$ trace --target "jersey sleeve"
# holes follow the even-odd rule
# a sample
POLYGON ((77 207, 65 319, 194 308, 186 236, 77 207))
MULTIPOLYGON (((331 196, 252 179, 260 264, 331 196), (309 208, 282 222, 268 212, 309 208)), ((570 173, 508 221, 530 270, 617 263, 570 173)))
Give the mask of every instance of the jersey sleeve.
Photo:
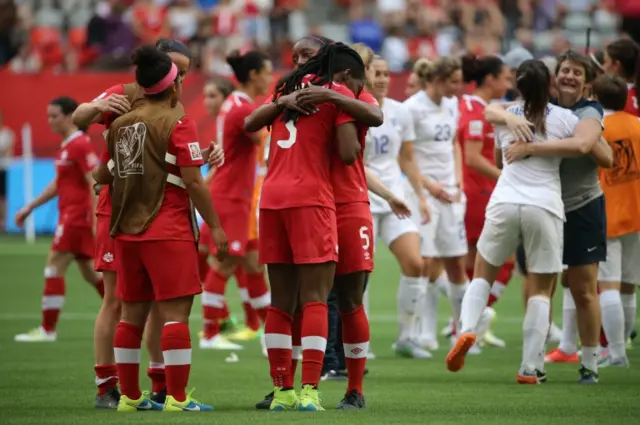
MULTIPOLYGON (((113 94, 123 95, 125 94, 124 89, 124 84, 120 84, 112 86, 92 100, 95 101, 100 100, 108 97, 113 94)), ((116 119, 116 115, 112 112, 101 112, 102 122, 109 123, 116 119)))
POLYGON ((169 144, 170 150, 176 157, 176 165, 179 167, 200 166, 204 164, 203 158, 198 140, 198 136, 196 124, 192 118, 185 116, 176 124, 171 134, 169 144))
POLYGON ((467 141, 469 140, 482 141, 484 136, 489 130, 487 122, 483 119, 477 116, 473 116, 471 119, 464 124, 461 134, 462 134, 463 140, 467 141))
MULTIPOLYGON (((335 127, 351 122, 356 122, 355 118, 354 118, 343 111, 339 110, 335 120, 335 127)), ((332 89, 343 95, 353 99, 355 99, 355 97, 351 91, 342 85, 334 84, 332 87, 332 89)))
POLYGON ((405 105, 399 104, 399 118, 401 141, 404 142, 413 142, 416 138, 414 125, 413 118, 408 109, 405 105))
POLYGON ((98 163, 98 158, 88 138, 84 138, 75 142, 72 150, 69 151, 72 156, 72 160, 76 163, 83 174, 90 172, 98 163))

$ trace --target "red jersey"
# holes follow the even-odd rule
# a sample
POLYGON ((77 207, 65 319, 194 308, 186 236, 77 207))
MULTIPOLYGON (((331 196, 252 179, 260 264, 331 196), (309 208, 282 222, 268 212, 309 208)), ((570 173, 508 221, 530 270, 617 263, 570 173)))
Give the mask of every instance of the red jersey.
POLYGON ((120 240, 136 241, 149 240, 172 240, 195 241, 195 235, 192 227, 191 206, 189 195, 186 189, 171 182, 182 182, 180 167, 201 167, 204 163, 198 141, 198 136, 196 123, 191 117, 185 116, 176 124, 171 133, 167 149, 168 154, 165 159, 176 158, 167 164, 169 175, 165 184, 164 194, 160 210, 144 233, 136 235, 119 234, 115 237, 120 240))
POLYGON ((636 88, 632 85, 628 85, 628 93, 627 102, 624 111, 635 116, 640 117, 640 111, 638 105, 638 101, 636 88))
POLYGON ((91 227, 93 222, 91 215, 92 205, 92 190, 85 176, 89 172, 97 165, 97 158, 88 136, 81 131, 77 131, 64 140, 55 161, 56 175, 56 187, 59 199, 58 203, 59 213, 59 223, 73 227, 91 227))
MULTIPOLYGON (((289 121, 285 123, 280 114, 272 124, 269 162, 260 200, 260 209, 281 209, 308 206, 319 206, 335 209, 335 202, 332 184, 331 164, 335 149, 335 128, 343 124, 355 121, 352 117, 342 112, 332 103, 318 104, 318 112, 309 116, 300 116, 297 121, 289 121)), ((353 93, 342 84, 332 83, 332 89, 353 99, 353 93)))
POLYGON ((218 142, 223 147, 225 154, 225 164, 216 170, 211 183, 211 197, 224 199, 241 200, 251 203, 256 176, 258 145, 253 142, 248 133, 244 131, 244 119, 252 113, 256 106, 252 99, 246 94, 237 91, 229 95, 222 105, 217 120, 216 128, 218 135, 218 142))
MULTIPOLYGON (((464 157, 465 153, 464 144, 468 141, 479 141, 483 142, 481 154, 494 165, 494 157, 495 142, 494 137, 494 128, 484 117, 484 110, 487 105, 484 100, 476 96, 472 96, 464 95, 460 102, 460 117, 458 127, 458 141, 461 146, 463 161, 465 165, 464 157)), ((490 194, 494 189, 496 182, 490 178, 478 172, 469 166, 463 165, 464 191, 471 194, 485 191, 490 194)))
MULTIPOLYGON (((335 200, 335 204, 340 204, 364 202, 368 203, 369 201, 363 158, 365 146, 365 138, 369 127, 359 123, 357 124, 358 134, 358 140, 361 146, 361 151, 355 163, 351 165, 345 164, 341 159, 336 149, 334 149, 331 166, 331 176, 335 200)), ((363 89, 358 99, 370 105, 374 105, 379 106, 377 100, 367 91, 363 89)))

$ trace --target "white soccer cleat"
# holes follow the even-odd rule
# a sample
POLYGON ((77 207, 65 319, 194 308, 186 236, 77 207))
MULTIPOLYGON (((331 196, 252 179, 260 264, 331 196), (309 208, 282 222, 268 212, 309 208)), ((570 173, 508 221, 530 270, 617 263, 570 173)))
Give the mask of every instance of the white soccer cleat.
POLYGON ((437 340, 433 338, 426 336, 423 335, 415 339, 416 343, 422 348, 428 351, 437 351, 439 347, 439 344, 437 340))
POLYGON ((488 330, 483 337, 483 342, 488 345, 499 348, 504 348, 507 346, 506 345, 505 341, 495 336, 491 330, 488 330))
POLYGON ((407 358, 422 359, 431 359, 432 357, 431 353, 418 346, 414 341, 402 341, 400 342, 396 342, 394 349, 397 355, 407 358))
POLYGON ((222 335, 220 334, 208 339, 201 337, 199 345, 201 349, 222 350, 242 350, 244 347, 238 344, 232 342, 222 335))
POLYGON ((552 321, 548 334, 547 339, 547 343, 558 343, 561 341, 562 337, 562 330, 553 322, 552 321))
POLYGON ((451 319, 450 318, 447 324, 440 332, 441 336, 448 337, 450 337, 453 333, 454 331, 453 320, 451 319))
POLYGON ((367 353, 367 360, 375 360, 376 358, 376 356, 370 349, 367 353))
POLYGON ((26 333, 16 335, 13 339, 17 342, 55 342, 57 338, 57 335, 55 331, 51 332, 47 332, 41 327, 37 327, 26 333))

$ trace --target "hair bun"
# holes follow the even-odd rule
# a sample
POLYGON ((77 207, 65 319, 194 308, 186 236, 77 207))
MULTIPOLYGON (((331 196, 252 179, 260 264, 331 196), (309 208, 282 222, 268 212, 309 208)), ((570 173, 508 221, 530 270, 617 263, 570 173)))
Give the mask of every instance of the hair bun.
POLYGON ((152 62, 157 60, 162 53, 157 50, 154 46, 144 45, 134 51, 131 59, 133 63, 137 66, 143 65, 147 65, 152 62))
POLYGON ((430 74, 433 70, 433 63, 425 58, 419 58, 415 63, 413 67, 413 71, 419 78, 423 80, 427 80, 430 74))

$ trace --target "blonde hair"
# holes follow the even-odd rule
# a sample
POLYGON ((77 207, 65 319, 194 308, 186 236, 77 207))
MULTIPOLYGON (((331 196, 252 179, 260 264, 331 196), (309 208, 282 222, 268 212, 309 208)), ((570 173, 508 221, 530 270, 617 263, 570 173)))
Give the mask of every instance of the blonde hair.
POLYGON ((370 67, 375 57, 373 50, 369 47, 362 43, 356 43, 349 46, 359 54, 363 61, 366 68, 370 67))
POLYGON ((457 59, 447 56, 443 56, 432 62, 425 58, 421 58, 414 64, 413 71, 418 77, 423 88, 426 84, 431 83, 436 79, 445 79, 451 76, 456 71, 461 69, 461 63, 457 59))

